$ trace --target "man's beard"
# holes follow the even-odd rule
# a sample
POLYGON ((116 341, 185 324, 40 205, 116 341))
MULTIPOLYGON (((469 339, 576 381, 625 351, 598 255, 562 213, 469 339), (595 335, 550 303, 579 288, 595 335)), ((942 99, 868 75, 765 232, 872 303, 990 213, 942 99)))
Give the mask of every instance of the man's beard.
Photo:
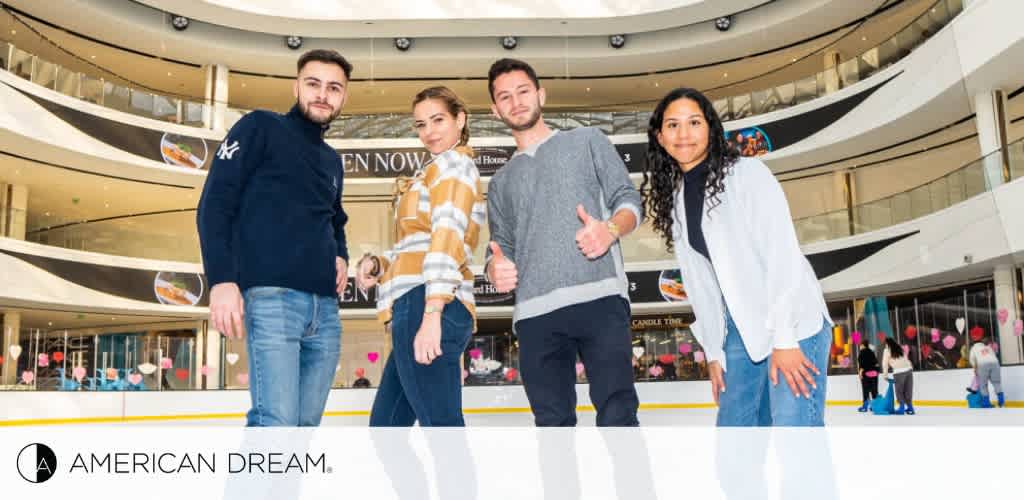
POLYGON ((311 122, 323 125, 329 124, 340 115, 340 109, 333 112, 325 119, 318 118, 312 114, 312 110, 309 104, 304 105, 301 101, 297 100, 297 103, 304 117, 311 122))
POLYGON ((521 131, 528 130, 535 126, 541 117, 541 110, 538 105, 523 124, 516 124, 512 123, 511 119, 502 118, 503 123, 513 131, 521 131))

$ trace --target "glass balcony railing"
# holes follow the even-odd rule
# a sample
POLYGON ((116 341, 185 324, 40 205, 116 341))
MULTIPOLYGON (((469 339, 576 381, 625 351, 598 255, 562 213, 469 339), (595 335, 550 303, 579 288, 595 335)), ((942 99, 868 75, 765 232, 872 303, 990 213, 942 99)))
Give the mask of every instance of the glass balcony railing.
POLYGON ((5 41, 0 40, 0 67, 17 76, 30 81, 38 85, 71 97, 134 115, 166 122, 203 128, 204 103, 154 93, 121 85, 101 78, 70 70, 24 51, 5 41))
POLYGON ((943 176, 909 190, 876 200, 855 205, 849 210, 843 209, 798 219, 794 223, 798 237, 803 244, 834 239, 872 231, 913 220, 949 207, 992 189, 1003 183, 1004 178, 1016 179, 1024 175, 1024 140, 1019 140, 1007 146, 1007 155, 1000 150, 973 161, 943 176))
MULTIPOLYGON (((712 102, 723 121, 736 120, 784 109, 828 95, 871 76, 903 58, 946 25, 963 10, 963 0, 937 0, 928 10, 886 41, 839 65, 798 80, 766 89, 718 98, 712 102)), ((15 75, 66 95, 128 113, 177 124, 202 127, 205 104, 131 88, 93 76, 69 70, 24 51, 4 41, 0 41, 0 66, 15 75)), ((546 114, 545 119, 552 128, 565 129, 583 126, 597 127, 609 134, 645 133, 651 110, 626 111, 572 111, 546 114)), ((328 138, 415 138, 411 117, 406 114, 349 115, 341 117, 334 123, 328 133, 328 138)), ((510 135, 506 126, 489 113, 473 113, 470 117, 474 137, 497 137, 510 135)), ((225 126, 230 127, 249 110, 229 107, 225 115, 225 126)), ((709 91, 710 95, 729 93, 728 89, 709 91)))

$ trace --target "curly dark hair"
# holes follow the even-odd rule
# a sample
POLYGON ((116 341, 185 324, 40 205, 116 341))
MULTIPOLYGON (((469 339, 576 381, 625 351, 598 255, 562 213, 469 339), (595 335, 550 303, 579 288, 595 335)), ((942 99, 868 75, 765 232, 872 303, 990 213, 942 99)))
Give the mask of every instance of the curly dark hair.
POLYGON ((684 172, 658 141, 658 134, 661 129, 666 109, 675 101, 685 98, 696 102, 701 110, 709 127, 708 164, 709 172, 706 183, 706 198, 710 203, 709 212, 721 203, 719 196, 724 190, 724 180, 740 156, 734 146, 726 140, 723 124, 712 104, 701 92, 691 88, 678 88, 671 91, 658 103, 651 116, 648 128, 648 148, 643 173, 643 181, 640 189, 646 213, 653 215, 653 227, 664 239, 667 250, 671 251, 674 247, 672 229, 676 195, 681 186, 684 172))

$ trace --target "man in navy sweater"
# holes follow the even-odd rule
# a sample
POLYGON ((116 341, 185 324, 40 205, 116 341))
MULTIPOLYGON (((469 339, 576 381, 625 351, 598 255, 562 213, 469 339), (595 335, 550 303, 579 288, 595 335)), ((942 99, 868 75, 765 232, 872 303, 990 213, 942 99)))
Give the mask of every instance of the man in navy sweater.
POLYGON ((206 277, 211 285, 210 314, 212 326, 230 338, 246 337, 252 406, 247 415, 247 426, 319 426, 339 358, 341 329, 337 299, 346 289, 348 256, 344 228, 347 217, 340 204, 344 170, 339 155, 323 141, 323 133, 345 104, 352 65, 334 50, 313 50, 300 57, 294 91, 297 103, 286 115, 257 110, 244 116, 227 134, 212 164, 198 208, 197 222, 206 277))

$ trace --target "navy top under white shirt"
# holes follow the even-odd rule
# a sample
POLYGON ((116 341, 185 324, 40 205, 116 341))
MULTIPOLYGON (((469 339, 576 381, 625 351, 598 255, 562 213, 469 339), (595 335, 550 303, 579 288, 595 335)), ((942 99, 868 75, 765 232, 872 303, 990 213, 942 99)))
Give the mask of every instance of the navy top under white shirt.
POLYGON ((708 160, 706 159, 690 170, 684 173, 683 194, 685 209, 688 241, 692 248, 710 261, 710 257, 701 225, 701 220, 704 213, 704 206, 707 178, 709 171, 708 160))
POLYGON ((348 258, 344 227, 348 219, 341 205, 344 169, 338 153, 323 141, 325 127, 307 119, 296 106, 286 115, 265 111, 252 111, 232 127, 215 155, 197 210, 197 222, 205 271, 210 287, 220 283, 235 282, 242 291, 255 286, 273 286, 289 288, 323 296, 336 296, 336 257, 348 258))

